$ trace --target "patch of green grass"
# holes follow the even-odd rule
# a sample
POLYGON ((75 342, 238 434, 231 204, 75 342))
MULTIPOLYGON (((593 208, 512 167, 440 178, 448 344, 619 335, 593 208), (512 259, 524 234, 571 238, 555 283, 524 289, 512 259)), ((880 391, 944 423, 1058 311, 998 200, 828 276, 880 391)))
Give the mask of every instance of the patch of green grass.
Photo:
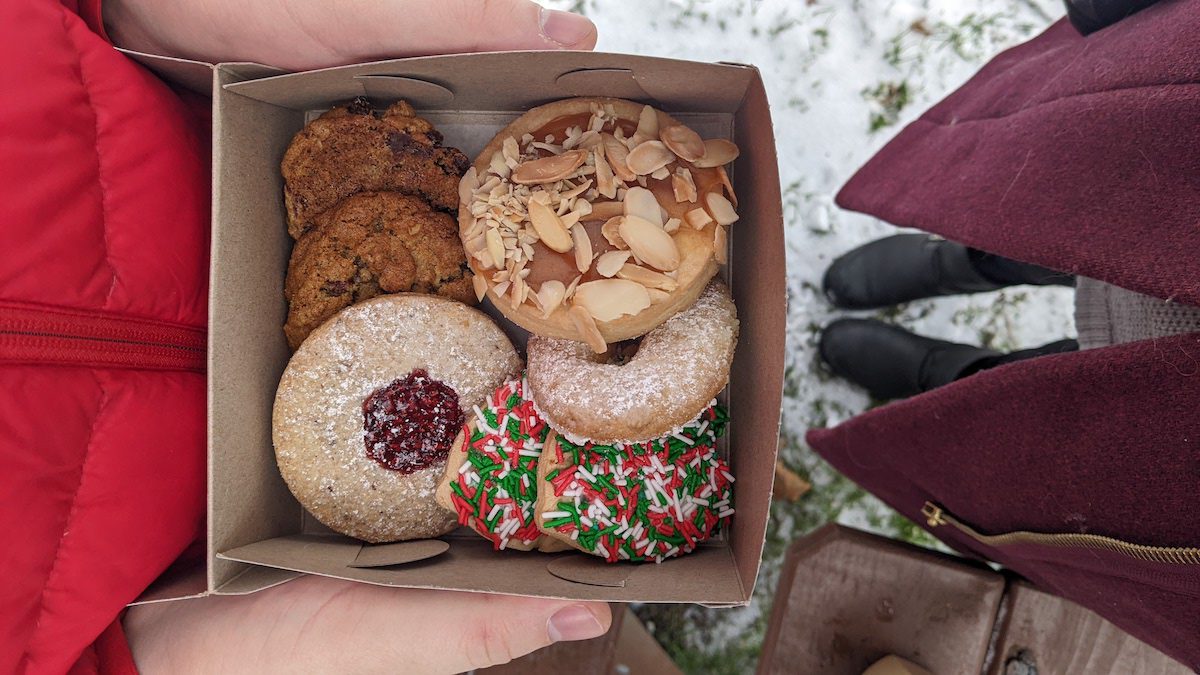
POLYGON ((893 125, 898 121, 900 114, 911 101, 912 97, 907 80, 898 82, 882 82, 871 88, 864 89, 862 93, 863 97, 873 104, 869 119, 869 131, 873 133, 893 125))

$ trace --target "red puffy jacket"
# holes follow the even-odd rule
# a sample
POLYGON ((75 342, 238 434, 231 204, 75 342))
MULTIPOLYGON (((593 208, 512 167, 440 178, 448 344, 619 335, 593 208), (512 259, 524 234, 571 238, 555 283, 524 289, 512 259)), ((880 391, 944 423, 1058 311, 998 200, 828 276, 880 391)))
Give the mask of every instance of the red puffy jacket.
POLYGON ((69 0, 4 0, 0 5, 0 327, 0 593, 0 672, 85 672, 131 668, 116 618, 202 531, 204 502, 205 345, 209 205, 207 125, 162 82, 117 51, 104 39, 97 0, 77 5, 69 0))

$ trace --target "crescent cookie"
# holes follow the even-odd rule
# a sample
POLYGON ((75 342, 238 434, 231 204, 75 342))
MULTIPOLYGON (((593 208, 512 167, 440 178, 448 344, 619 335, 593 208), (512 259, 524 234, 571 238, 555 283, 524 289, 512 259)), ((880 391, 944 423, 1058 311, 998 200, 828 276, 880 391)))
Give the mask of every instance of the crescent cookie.
POLYGON ((519 374, 522 365, 514 347, 497 325, 483 313, 454 301, 429 295, 399 294, 376 298, 345 309, 312 333, 291 359, 281 379, 274 405, 273 438, 279 470, 298 502, 318 520, 338 532, 374 543, 440 536, 455 527, 455 518, 437 505, 433 494, 443 473, 451 442, 469 413, 506 380, 519 374))

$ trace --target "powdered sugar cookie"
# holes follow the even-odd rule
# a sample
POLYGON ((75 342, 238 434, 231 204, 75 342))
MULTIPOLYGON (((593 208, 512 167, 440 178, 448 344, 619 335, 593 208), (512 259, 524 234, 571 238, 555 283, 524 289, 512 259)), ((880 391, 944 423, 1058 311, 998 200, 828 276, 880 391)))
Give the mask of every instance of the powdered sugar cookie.
POLYGON ((695 419, 727 384, 739 330, 737 315, 728 287, 719 280, 712 280, 695 303, 646 335, 626 363, 595 355, 582 343, 535 336, 528 343, 528 378, 531 398, 553 428, 576 443, 589 440, 601 443, 641 441, 662 437, 695 419))
POLYGON ((433 495, 444 470, 448 451, 468 414, 506 380, 520 373, 521 361, 506 336, 485 314, 452 300, 420 294, 399 294, 380 297, 345 309, 312 333, 289 362, 276 393, 272 435, 280 472, 298 501, 317 519, 338 532, 375 543, 437 536, 455 528, 455 518, 437 506, 433 495))

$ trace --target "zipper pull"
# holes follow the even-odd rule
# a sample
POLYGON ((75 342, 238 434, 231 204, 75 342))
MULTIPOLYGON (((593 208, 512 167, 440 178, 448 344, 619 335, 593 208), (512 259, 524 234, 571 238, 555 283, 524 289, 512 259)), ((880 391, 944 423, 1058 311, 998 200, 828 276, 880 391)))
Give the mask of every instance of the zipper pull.
POLYGON ((925 502, 921 511, 922 515, 926 517, 927 523, 930 527, 935 527, 945 525, 947 521, 943 517, 944 512, 942 508, 932 502, 925 502))

